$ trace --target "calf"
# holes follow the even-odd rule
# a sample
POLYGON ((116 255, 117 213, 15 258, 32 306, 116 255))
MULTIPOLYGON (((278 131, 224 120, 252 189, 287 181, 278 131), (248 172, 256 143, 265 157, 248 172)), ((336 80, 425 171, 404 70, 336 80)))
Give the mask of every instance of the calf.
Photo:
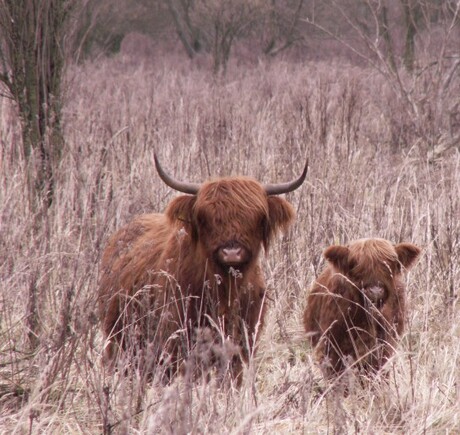
POLYGON ((326 375, 330 377, 342 373, 349 365, 356 365, 364 371, 374 373, 380 369, 393 352, 398 338, 403 332, 405 319, 405 287, 401 279, 402 272, 413 264, 420 252, 420 248, 410 243, 402 243, 394 245, 382 238, 356 240, 347 246, 331 246, 325 250, 324 255, 329 264, 315 281, 307 297, 307 304, 304 314, 304 326, 326 375))

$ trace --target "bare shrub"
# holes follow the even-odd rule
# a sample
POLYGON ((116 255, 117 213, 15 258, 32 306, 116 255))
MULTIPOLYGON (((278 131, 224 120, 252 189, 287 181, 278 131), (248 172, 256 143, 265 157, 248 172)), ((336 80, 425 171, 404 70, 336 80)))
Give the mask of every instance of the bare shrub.
POLYGON ((310 16, 304 20, 333 39, 342 43, 346 50, 353 53, 362 59, 385 79, 385 89, 381 103, 381 111, 389 124, 391 133, 390 144, 396 149, 408 149, 418 139, 417 147, 421 149, 432 159, 453 148, 459 148, 460 139, 457 122, 459 116, 458 103, 449 96, 458 92, 458 68, 460 64, 456 51, 459 35, 458 19, 460 10, 458 4, 450 2, 436 2, 412 0, 402 0, 398 2, 376 1, 368 0, 355 4, 332 0, 324 3, 324 8, 318 16, 310 12, 310 16), (332 11, 326 12, 328 6, 332 11), (333 19, 328 21, 329 15, 333 19))

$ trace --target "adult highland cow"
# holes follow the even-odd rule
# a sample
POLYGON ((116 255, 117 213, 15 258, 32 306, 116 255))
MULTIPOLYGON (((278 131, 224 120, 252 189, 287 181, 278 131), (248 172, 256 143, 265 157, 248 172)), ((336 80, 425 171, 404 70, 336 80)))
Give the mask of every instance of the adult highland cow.
MULTIPOLYGON (((230 358, 232 376, 241 380, 242 361, 246 361, 253 351, 258 332, 263 324, 265 312, 266 289, 259 261, 261 246, 267 251, 276 230, 286 230, 294 219, 294 208, 285 200, 277 196, 297 189, 306 177, 307 163, 300 178, 287 183, 263 186, 251 178, 231 177, 212 180, 199 185, 177 181, 164 172, 155 155, 156 168, 161 178, 168 186, 187 195, 178 196, 170 202, 164 214, 149 214, 141 215, 114 234, 110 239, 102 257, 99 297, 99 312, 106 341, 105 358, 113 362, 121 350, 150 371, 160 363, 168 369, 168 375, 175 374, 203 337, 197 340, 198 331, 207 331, 204 335, 222 343, 230 339, 237 352, 230 358)), ((219 357, 215 352, 210 357, 217 365, 219 357)))
POLYGON ((410 243, 402 243, 394 245, 383 239, 362 239, 351 243, 347 246, 330 246, 323 254, 329 264, 316 280, 307 298, 307 304, 304 314, 304 325, 313 345, 322 368, 328 377, 340 374, 349 366, 356 366, 367 373, 374 373, 380 369, 393 352, 398 337, 403 332, 405 317, 405 287, 401 279, 402 271, 412 265, 420 252, 420 248, 410 243))

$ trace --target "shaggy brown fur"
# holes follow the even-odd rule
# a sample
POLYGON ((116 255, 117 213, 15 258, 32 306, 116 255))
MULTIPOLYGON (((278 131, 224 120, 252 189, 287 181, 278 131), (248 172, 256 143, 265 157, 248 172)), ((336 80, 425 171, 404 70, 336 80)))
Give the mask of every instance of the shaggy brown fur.
POLYGON ((411 266, 420 253, 420 248, 410 243, 393 244, 383 239, 363 239, 351 243, 347 246, 331 246, 325 250, 324 255, 328 262, 327 266, 314 283, 307 299, 307 304, 304 314, 304 327, 316 349, 316 354, 327 376, 339 375, 348 366, 356 364, 359 368, 371 373, 379 370, 393 352, 398 337, 403 332, 405 317, 405 287, 401 279, 402 270, 411 266))
POLYGON ((267 249, 276 231, 287 229, 294 219, 294 210, 286 200, 276 196, 268 196, 258 182, 249 178, 235 177, 216 180, 204 183, 196 195, 182 195, 172 200, 164 214, 146 214, 138 217, 111 237, 103 254, 99 294, 99 312, 106 341, 106 358, 111 361, 117 356, 119 347, 125 350, 133 347, 139 350, 132 353, 137 357, 140 350, 149 354, 143 361, 153 367, 160 362, 167 364, 174 373, 195 346, 197 330, 205 327, 218 332, 222 343, 229 337, 237 346, 240 354, 233 358, 233 376, 240 377, 242 361, 246 361, 253 351, 258 332, 264 322, 266 291, 264 279, 259 263, 259 256, 262 245, 267 249), (224 258, 228 250, 242 257, 233 268, 231 261, 224 258))

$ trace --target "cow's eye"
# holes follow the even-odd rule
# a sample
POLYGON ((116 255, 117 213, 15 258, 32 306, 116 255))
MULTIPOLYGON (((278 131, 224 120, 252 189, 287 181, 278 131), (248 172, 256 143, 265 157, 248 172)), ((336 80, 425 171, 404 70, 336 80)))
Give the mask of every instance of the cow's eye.
POLYGON ((207 229, 209 227, 209 223, 208 220, 205 215, 201 214, 197 216, 197 223, 199 227, 203 230, 203 229, 207 229))
POLYGON ((268 219, 264 216, 260 218, 258 226, 258 229, 261 230, 263 239, 269 238, 270 228, 268 219))

